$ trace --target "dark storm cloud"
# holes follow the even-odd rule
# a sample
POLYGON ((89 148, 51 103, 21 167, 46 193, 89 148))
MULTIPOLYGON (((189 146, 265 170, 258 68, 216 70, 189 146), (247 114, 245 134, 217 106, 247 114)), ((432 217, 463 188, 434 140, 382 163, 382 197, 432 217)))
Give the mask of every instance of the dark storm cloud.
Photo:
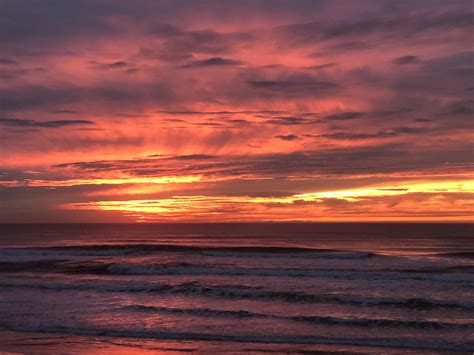
POLYGON ((413 64, 418 62, 419 60, 420 59, 416 56, 410 55, 406 55, 408 56, 404 56, 396 58, 392 61, 396 64, 402 65, 407 64, 413 64))
POLYGON ((230 119, 232 120, 227 120, 228 123, 238 125, 246 125, 251 123, 250 121, 243 119, 230 119))
POLYGON ((317 57, 323 54, 346 53, 353 51, 361 51, 371 49, 375 47, 375 45, 371 44, 361 41, 352 41, 350 42, 345 42, 339 43, 332 45, 326 46, 322 48, 322 53, 315 53, 311 56, 317 57))
POLYGON ((190 123, 195 126, 212 127, 219 127, 223 125, 221 123, 213 122, 192 122, 194 123, 190 123))
MULTIPOLYGON (((118 33, 115 26, 104 20, 104 16, 111 10, 111 6, 105 6, 105 3, 94 3, 90 1, 79 1, 45 0, 40 4, 33 1, 21 1, 8 0, 0 2, 0 12, 2 16, 0 23, 0 41, 13 47, 17 45, 23 47, 27 43, 35 45, 42 44, 51 44, 58 41, 63 42, 80 36, 91 35, 105 36, 118 33)), ((114 11, 124 11, 119 4, 114 9, 114 11)))
MULTIPOLYGON (((408 36, 412 36, 420 32, 436 29, 454 29, 465 28, 474 26, 472 19, 472 11, 451 11, 440 13, 435 11, 429 12, 417 12, 410 14, 405 13, 401 14, 373 13, 362 18, 351 21, 342 21, 338 23, 328 23, 312 22, 289 25, 280 27, 280 30, 288 40, 301 44, 309 42, 349 38, 366 37, 374 34, 378 36, 388 36, 399 38, 403 38, 408 36)), ((357 43, 362 45, 364 42, 345 42, 348 43, 357 43)))
POLYGON ((407 154, 410 148, 410 144, 380 144, 362 147, 320 149, 316 151, 306 151, 283 154, 267 154, 252 156, 212 156, 195 154, 183 159, 192 161, 192 164, 182 164, 183 158, 179 156, 124 160, 69 163, 58 165, 59 168, 71 168, 80 171, 120 171, 135 175, 155 177, 174 175, 187 175, 194 174, 206 176, 230 176, 234 177, 252 175, 258 177, 286 177, 290 175, 314 176, 320 174, 339 175, 396 173, 425 171, 429 172, 436 171, 450 174, 458 170, 465 171, 474 164, 472 157, 472 148, 468 142, 460 142, 456 145, 443 145, 420 148, 407 154))
POLYGON ((286 141, 293 141, 298 139, 298 136, 290 134, 291 135, 278 135, 273 138, 275 138, 286 141))
POLYGON ((404 73, 395 77, 392 84, 394 89, 406 94, 410 96, 415 90, 419 99, 422 94, 431 95, 442 95, 451 96, 456 95, 461 97, 470 95, 464 90, 471 85, 474 72, 474 52, 460 52, 446 56, 423 60, 418 66, 418 70, 408 73, 404 73))
MULTIPOLYGON (((318 135, 306 135, 309 137, 320 137, 329 139, 340 140, 362 140, 367 139, 390 138, 395 137, 406 134, 413 135, 423 135, 431 132, 446 131, 448 130, 441 126, 435 127, 416 127, 403 126, 399 127, 395 127, 390 129, 378 131, 373 133, 368 133, 364 132, 360 133, 350 132, 339 132, 329 133, 318 135)), ((452 128, 453 130, 457 128, 452 128)))
POLYGON ((103 70, 112 69, 124 69, 128 67, 130 65, 125 61, 117 61, 110 63, 101 63, 93 61, 89 63, 97 69, 105 69, 103 70))
POLYGON ((350 120, 361 118, 364 114, 360 112, 344 112, 342 113, 338 113, 330 115, 324 117, 325 120, 335 121, 339 121, 350 120))
POLYGON ((193 58, 195 53, 211 54, 223 54, 233 52, 236 46, 251 40, 252 36, 246 33, 222 33, 212 30, 202 30, 198 31, 181 31, 177 34, 167 36, 161 48, 156 51, 156 56, 163 60, 173 61, 193 58))
POLYGON ((14 60, 9 58, 1 57, 0 60, 0 65, 17 65, 20 63, 14 60))
POLYGON ((204 60, 200 60, 184 65, 183 68, 207 67, 218 66, 235 66, 240 65, 243 63, 241 61, 229 59, 218 57, 213 57, 204 60))
POLYGON ((310 152, 281 155, 272 155, 258 159, 254 166, 255 171, 262 174, 269 173, 283 174, 296 173, 315 173, 352 174, 372 172, 392 172, 441 168, 446 169, 446 162, 450 162, 450 169, 454 168, 457 164, 472 163, 472 153, 469 152, 470 148, 452 148, 447 150, 432 148, 424 150, 418 150, 411 155, 406 153, 405 146, 387 145, 383 146, 348 149, 335 149, 322 152, 310 152))
POLYGON ((312 66, 305 67, 304 69, 316 70, 317 71, 326 69, 331 68, 332 68, 338 65, 337 63, 328 63, 324 64, 312 66))
POLYGON ((186 155, 176 156, 169 159, 184 160, 198 160, 207 159, 211 159, 215 158, 215 156, 203 154, 193 154, 189 155, 186 155))
POLYGON ((177 115, 215 115, 238 114, 266 114, 270 115, 281 114, 285 113, 285 111, 263 110, 246 110, 224 111, 163 111, 154 111, 157 113, 161 113, 177 115))
POLYGON ((10 119, 0 118, 0 125, 19 127, 31 127, 52 128, 56 128, 68 126, 79 125, 92 125, 96 123, 88 120, 60 120, 42 121, 38 121, 23 119, 10 119))
POLYGON ((251 81, 247 81, 248 85, 258 90, 282 94, 310 95, 330 90, 336 88, 338 84, 331 82, 309 81, 304 81, 276 80, 262 80, 258 81, 254 80, 249 80, 251 81))
POLYGON ((97 86, 80 86, 65 84, 62 86, 30 86, 15 88, 0 88, 0 109, 5 111, 10 110, 21 110, 37 108, 51 108, 55 106, 63 106, 75 104, 99 105, 104 106, 109 108, 113 108, 114 103, 119 103, 122 108, 126 106, 134 106, 138 107, 152 103, 165 102, 171 100, 173 96, 172 88, 165 83, 151 83, 146 85, 128 82, 121 83, 98 83, 97 86))
POLYGON ((45 72, 45 69, 41 67, 23 68, 16 65, 13 66, 9 65, 8 68, 2 69, 4 68, 0 68, 0 77, 5 80, 11 80, 28 78, 29 77, 34 76, 34 74, 39 73, 45 72))
POLYGON ((367 139, 386 138, 396 136, 396 133, 390 132, 365 133, 338 132, 334 132, 336 133, 331 133, 314 136, 315 135, 310 135, 310 137, 320 137, 328 139, 341 140, 362 140, 367 139))
POLYGON ((311 124, 315 122, 314 120, 309 120, 304 118, 298 117, 277 117, 263 122, 267 124, 278 125, 298 125, 311 124))
POLYGON ((187 31, 181 31, 176 37, 168 39, 167 46, 168 49, 197 52, 208 53, 226 52, 232 49, 233 45, 243 41, 249 40, 253 37, 249 34, 244 32, 232 33, 221 33, 214 30, 205 29, 207 30, 187 31))
POLYGON ((51 111, 51 113, 56 114, 76 114, 80 113, 79 111, 66 109, 57 109, 59 110, 55 110, 51 111))
POLYGON ((430 128, 420 127, 397 127, 392 129, 393 132, 397 133, 414 134, 425 133, 433 129, 430 128))
POLYGON ((446 112, 447 115, 454 116, 467 116, 471 118, 474 116, 474 100, 464 100, 456 102, 455 102, 448 105, 446 112))

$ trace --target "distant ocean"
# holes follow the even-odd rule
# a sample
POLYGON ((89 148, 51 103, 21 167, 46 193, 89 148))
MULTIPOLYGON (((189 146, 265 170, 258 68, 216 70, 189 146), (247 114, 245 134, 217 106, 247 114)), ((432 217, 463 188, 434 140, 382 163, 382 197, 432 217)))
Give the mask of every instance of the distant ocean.
POLYGON ((343 224, 130 224, 0 225, 0 351, 46 352, 143 353, 159 351, 246 352, 254 351, 380 353, 446 353, 474 351, 474 224, 343 224))

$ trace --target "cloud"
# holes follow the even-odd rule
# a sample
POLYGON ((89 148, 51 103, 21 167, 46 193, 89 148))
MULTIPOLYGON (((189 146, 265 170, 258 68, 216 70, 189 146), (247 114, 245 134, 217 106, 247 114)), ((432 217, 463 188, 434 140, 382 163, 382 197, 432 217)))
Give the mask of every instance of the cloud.
POLYGON ((347 53, 353 51, 361 51, 370 49, 374 48, 374 45, 361 41, 352 41, 350 42, 344 42, 326 46, 322 48, 322 53, 315 53, 311 56, 319 57, 323 54, 336 53, 347 53))
POLYGON ((22 119, 0 119, 0 125, 12 126, 17 127, 31 127, 52 128, 56 128, 69 126, 82 125, 92 125, 96 123, 88 120, 60 120, 42 121, 38 121, 22 119))
MULTIPOLYGON (((386 10, 378 13, 374 12, 371 14, 358 17, 351 16, 351 20, 344 20, 334 23, 310 22, 281 26, 278 31, 294 44, 302 45, 309 42, 318 42, 332 40, 344 40, 348 43, 358 43, 363 44, 363 41, 357 42, 354 38, 370 38, 373 36, 389 38, 406 38, 425 31, 448 29, 452 30, 468 28, 473 26, 471 11, 449 11, 442 13, 435 11, 424 12, 418 11, 410 14, 402 13, 387 14, 386 10), (350 37, 354 41, 347 41, 350 37)), ((368 45, 366 41, 364 46, 368 45)), ((347 48, 348 45, 342 45, 347 48)))
POLYGON ((342 112, 344 113, 339 113, 328 115, 323 118, 326 120, 334 121, 338 121, 351 120, 361 118, 364 114, 361 112, 342 112))
POLYGON ((314 121, 299 117, 279 117, 265 121, 265 123, 275 125, 296 125, 309 124, 314 123, 314 121))
POLYGON ((410 55, 406 55, 408 56, 404 56, 396 58, 393 61, 394 63, 399 65, 410 64, 414 64, 418 62, 419 60, 420 59, 416 56, 410 55))
POLYGON ((304 67, 304 69, 308 69, 317 71, 326 69, 335 67, 339 64, 332 62, 331 63, 327 63, 319 65, 310 66, 306 67, 304 67))
POLYGON ((253 87, 265 89, 278 90, 289 88, 305 88, 320 89, 324 89, 331 88, 336 86, 336 84, 327 82, 307 81, 275 81, 270 80, 266 81, 250 81, 247 83, 253 87))
POLYGON ((278 135, 273 138, 277 138, 285 141, 293 141, 298 139, 298 136, 290 134, 291 135, 278 135))
POLYGON ((189 155, 185 155, 172 157, 171 159, 184 160, 196 160, 211 159, 215 158, 215 156, 204 154, 193 154, 189 155))
POLYGON ((93 61, 89 63, 95 67, 95 68, 100 69, 106 70, 111 69, 124 69, 128 67, 130 65, 125 61, 117 61, 110 63, 102 63, 94 61, 93 61))
POLYGON ((200 30, 198 31, 179 31, 171 35, 165 36, 165 40, 162 46, 156 53, 160 59, 173 61, 193 58, 195 54, 223 54, 233 52, 233 48, 239 44, 252 40, 252 36, 246 32, 238 33, 222 33, 212 30, 200 30))
POLYGON ((319 135, 316 137, 321 137, 329 139, 342 140, 362 140, 366 139, 387 138, 396 136, 396 133, 390 132, 365 133, 361 133, 339 132, 334 132, 336 133, 331 133, 319 135))
POLYGON ((246 82, 254 89, 270 92, 281 94, 288 94, 305 95, 305 96, 327 91, 333 89, 337 87, 336 83, 329 82, 309 81, 300 81, 278 80, 262 80, 258 81, 252 80, 246 82))
POLYGON ((474 100, 465 100, 461 101, 450 103, 446 113, 446 114, 450 116, 468 116, 472 118, 474 114, 474 100))
POLYGON ((89 107, 105 107, 109 112, 116 111, 119 107, 115 103, 120 103, 120 111, 129 106, 138 108, 154 103, 155 105, 160 102, 168 102, 176 98, 171 88, 167 87, 165 83, 154 83, 142 84, 126 80, 113 83, 107 82, 101 82, 87 86, 74 85, 65 83, 61 85, 51 86, 39 85, 35 85, 23 87, 0 87, 0 95, 2 99, 0 102, 0 110, 11 111, 19 111, 31 109, 43 109, 54 110, 55 107, 60 106, 86 105, 89 107))
POLYGON ((20 64, 16 61, 12 59, 8 58, 1 57, 0 60, 0 65, 17 65, 20 64))
MULTIPOLYGON (((203 179, 183 187, 166 187, 182 195, 200 193, 203 199, 218 196, 281 196, 311 191, 315 188, 354 187, 363 180, 366 185, 377 179, 401 179, 405 176, 436 180, 440 174, 468 174, 472 166, 472 148, 469 144, 472 130, 473 100, 472 3, 467 0, 440 1, 434 0, 403 1, 379 0, 348 1, 340 0, 245 0, 225 3, 214 0, 176 1, 79 0, 75 1, 48 0, 36 1, 0 0, 0 78, 0 113, 1 171, 20 169, 26 174, 8 175, 9 184, 50 182, 139 177, 147 181, 166 176, 191 176, 203 179)), ((70 201, 86 201, 85 193, 107 193, 96 186, 71 188, 60 197, 70 201)), ((336 200, 313 205, 314 209, 344 209, 343 214, 354 213, 353 205, 336 200)), ((374 211, 388 199, 360 202, 360 210, 374 211)), ((56 199, 43 190, 37 204, 43 206, 56 199)), ((169 190, 150 193, 155 197, 172 198, 169 190)), ((237 206, 226 204, 222 209, 243 212, 237 206)), ((390 201, 397 208, 404 204, 401 198, 390 201)), ((252 205, 258 210, 271 208, 263 204, 252 205)), ((116 187, 124 191, 132 184, 116 187)), ((27 191, 20 199, 29 200, 27 191)))
POLYGON ((184 65, 183 68, 207 67, 220 66, 235 66, 240 65, 243 63, 241 61, 229 59, 218 57, 213 57, 207 59, 195 61, 191 63, 184 65))

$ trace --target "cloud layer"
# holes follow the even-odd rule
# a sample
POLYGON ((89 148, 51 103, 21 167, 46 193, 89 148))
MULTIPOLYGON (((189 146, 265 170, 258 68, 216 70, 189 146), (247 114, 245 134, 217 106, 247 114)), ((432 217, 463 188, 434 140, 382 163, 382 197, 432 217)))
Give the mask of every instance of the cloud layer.
POLYGON ((5 0, 0 2, 0 195, 0 222, 122 221, 349 220, 472 220, 472 142, 474 103, 474 50, 472 42, 473 13, 471 1, 375 1, 259 0, 232 2, 201 0, 190 2, 169 1, 47 0, 5 0))

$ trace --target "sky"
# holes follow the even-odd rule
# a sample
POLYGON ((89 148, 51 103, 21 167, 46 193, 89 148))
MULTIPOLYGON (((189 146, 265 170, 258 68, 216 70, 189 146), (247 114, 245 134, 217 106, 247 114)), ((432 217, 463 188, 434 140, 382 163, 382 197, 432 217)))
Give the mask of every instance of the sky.
POLYGON ((473 1, 399 0, 238 0, 0 0, 0 222, 197 222, 328 221, 474 221, 473 141, 474 79, 473 1))

